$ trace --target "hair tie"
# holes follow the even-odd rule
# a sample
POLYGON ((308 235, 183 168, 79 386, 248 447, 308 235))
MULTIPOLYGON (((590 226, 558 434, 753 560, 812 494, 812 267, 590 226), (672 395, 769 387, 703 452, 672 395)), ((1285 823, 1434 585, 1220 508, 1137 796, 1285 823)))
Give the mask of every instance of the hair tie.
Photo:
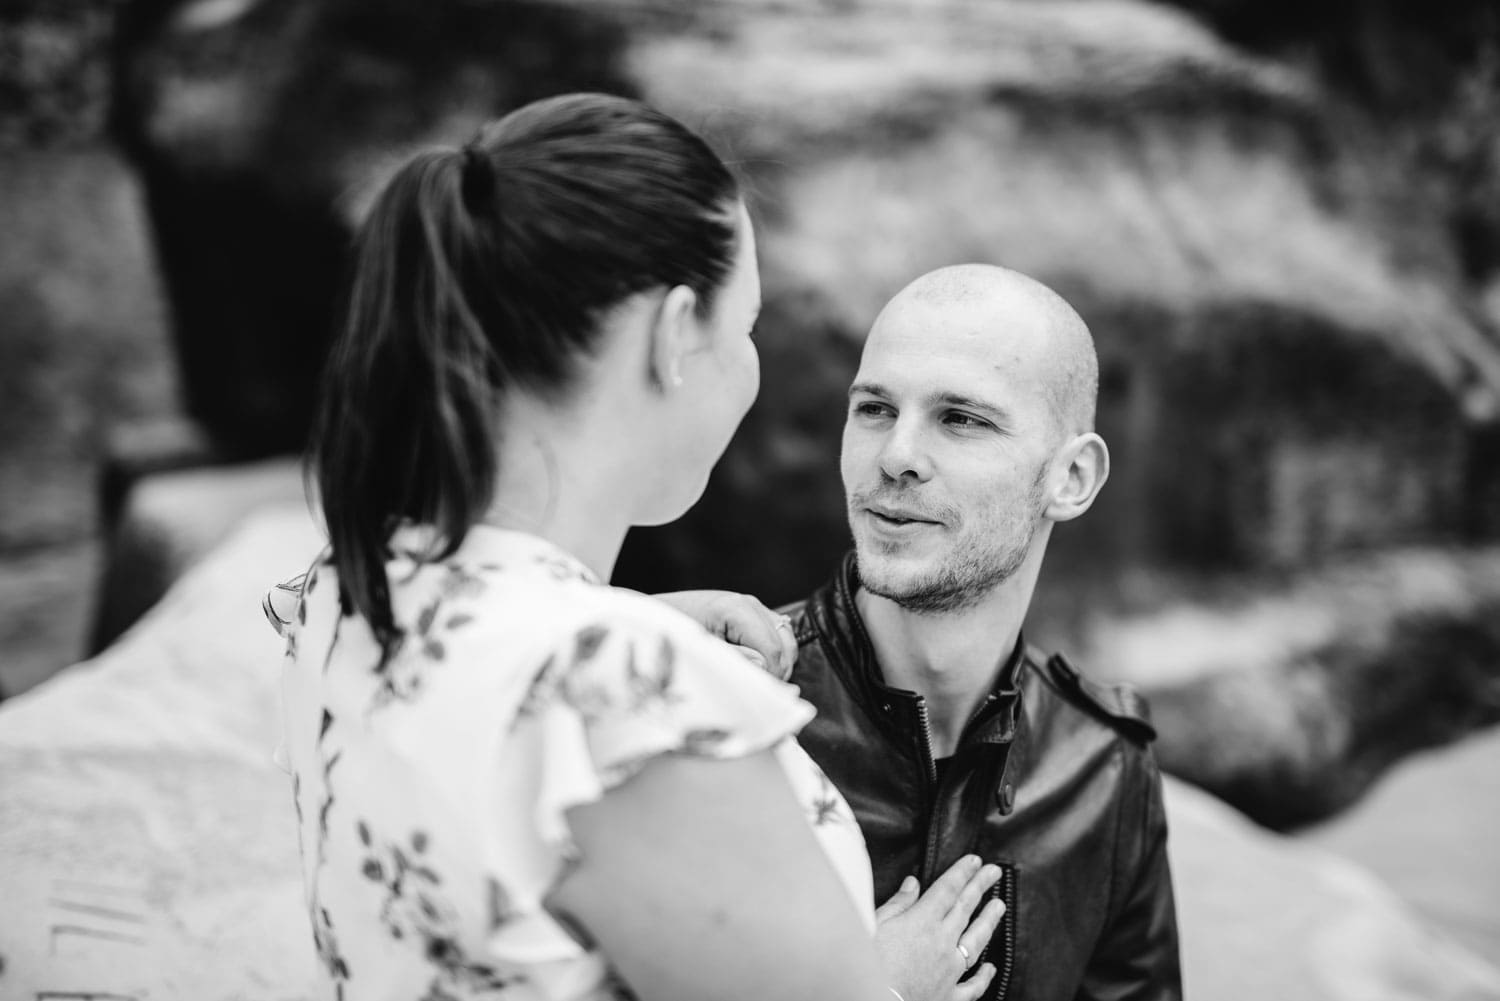
POLYGON ((470 144, 461 149, 461 195, 467 209, 472 213, 481 213, 492 209, 495 198, 495 177, 493 167, 488 154, 476 145, 470 144))

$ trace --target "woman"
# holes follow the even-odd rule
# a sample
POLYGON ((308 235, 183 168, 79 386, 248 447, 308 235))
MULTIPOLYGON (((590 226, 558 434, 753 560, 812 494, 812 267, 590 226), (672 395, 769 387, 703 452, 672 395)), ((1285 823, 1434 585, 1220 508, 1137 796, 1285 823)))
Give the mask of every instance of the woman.
POLYGON ((753 232, 731 175, 706 146, 678 123, 635 102, 594 94, 539 101, 487 127, 465 149, 421 153, 391 180, 358 236, 344 333, 331 358, 310 460, 332 549, 298 584, 283 681, 287 752, 300 820, 306 886, 321 965, 341 998, 574 998, 725 999, 805 998, 874 1000, 978 997, 992 970, 959 984, 961 950, 977 953, 999 913, 967 921, 992 875, 966 863, 917 901, 913 890, 887 908, 888 973, 873 952, 868 860, 848 806, 790 738, 812 713, 791 688, 756 670, 692 620, 652 599, 605 585, 629 527, 671 521, 691 506, 758 390, 758 360, 750 334, 760 302, 753 232))

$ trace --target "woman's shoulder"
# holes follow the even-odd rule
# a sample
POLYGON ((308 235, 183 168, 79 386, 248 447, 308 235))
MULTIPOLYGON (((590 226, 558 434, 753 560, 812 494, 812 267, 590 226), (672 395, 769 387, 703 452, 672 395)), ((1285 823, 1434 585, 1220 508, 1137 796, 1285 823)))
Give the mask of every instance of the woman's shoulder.
POLYGON ((689 663, 695 671, 762 674, 699 623, 657 599, 629 589, 603 585, 570 591, 568 599, 530 617, 539 630, 548 634, 544 640, 554 673, 572 675, 574 688, 590 680, 640 685, 651 671, 664 686, 671 680, 678 664, 689 663))
POLYGON ((575 610, 577 620, 597 620, 624 633, 645 637, 654 636, 667 637, 679 642, 699 646, 712 653, 728 652, 727 648, 695 620, 657 598, 631 589, 612 586, 600 586, 586 597, 575 610))

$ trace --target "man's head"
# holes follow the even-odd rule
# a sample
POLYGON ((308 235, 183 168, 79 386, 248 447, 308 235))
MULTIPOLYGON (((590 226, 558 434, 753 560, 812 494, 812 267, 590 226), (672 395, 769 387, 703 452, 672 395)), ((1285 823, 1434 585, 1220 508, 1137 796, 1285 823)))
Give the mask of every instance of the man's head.
POLYGON ((1039 563, 1052 522, 1070 520, 1088 509, 1108 474, 1108 452, 1093 426, 1099 369, 1091 335, 1079 315, 1050 289, 1019 273, 988 265, 962 265, 931 272, 904 288, 883 310, 871 330, 850 395, 840 461, 863 587, 916 612, 937 613, 967 608, 1022 569, 1039 563))

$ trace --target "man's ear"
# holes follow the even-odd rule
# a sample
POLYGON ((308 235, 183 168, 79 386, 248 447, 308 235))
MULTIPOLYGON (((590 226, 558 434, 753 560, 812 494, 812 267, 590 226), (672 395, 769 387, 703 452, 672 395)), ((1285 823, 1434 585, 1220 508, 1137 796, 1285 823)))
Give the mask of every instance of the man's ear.
POLYGON ((682 360, 694 347, 697 294, 685 285, 672 287, 665 295, 650 334, 650 363, 651 375, 656 385, 668 391, 682 385, 682 360))
POLYGON ((1073 437, 1059 451, 1054 461, 1054 487, 1043 515, 1053 522, 1069 521, 1080 516, 1089 509, 1108 478, 1110 461, 1107 445, 1097 433, 1090 432, 1073 437))

